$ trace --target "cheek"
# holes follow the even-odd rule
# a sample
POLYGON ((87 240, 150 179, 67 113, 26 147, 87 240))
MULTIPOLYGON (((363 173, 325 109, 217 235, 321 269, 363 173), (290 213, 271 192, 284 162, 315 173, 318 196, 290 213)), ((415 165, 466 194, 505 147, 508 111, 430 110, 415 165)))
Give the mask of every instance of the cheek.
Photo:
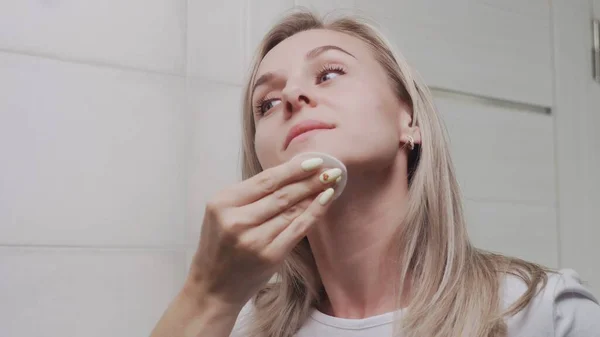
POLYGON ((263 169, 276 165, 277 159, 277 151, 276 147, 278 142, 273 132, 268 132, 264 125, 259 125, 256 130, 255 139, 255 150, 260 163, 263 169))
POLYGON ((399 141, 397 126, 398 125, 396 108, 376 89, 367 85, 357 85, 353 95, 348 95, 346 100, 342 102, 341 113, 344 114, 342 122, 349 127, 354 139, 359 139, 365 144, 369 144, 383 142, 395 142, 399 141))
POLYGON ((262 162, 264 157, 268 152, 267 150, 266 152, 266 145, 267 143, 264 136, 262 132, 261 132, 257 129, 254 140, 255 148, 256 153, 260 161, 262 162))
POLYGON ((352 116, 348 116, 358 125, 362 125, 366 127, 380 127, 385 126, 389 127, 395 124, 392 118, 391 109, 374 90, 365 86, 356 91, 357 94, 353 95, 345 102, 346 110, 352 116))

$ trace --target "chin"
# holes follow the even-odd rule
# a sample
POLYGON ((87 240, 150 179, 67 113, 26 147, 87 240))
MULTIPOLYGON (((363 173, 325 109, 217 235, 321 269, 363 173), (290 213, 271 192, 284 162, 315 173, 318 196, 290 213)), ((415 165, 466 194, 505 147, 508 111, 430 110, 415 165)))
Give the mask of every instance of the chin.
POLYGON ((353 162, 355 157, 351 152, 350 154, 351 148, 339 146, 333 146, 330 144, 310 144, 306 143, 299 146, 289 147, 286 152, 286 159, 288 160, 297 155, 301 153, 310 152, 318 152, 327 154, 336 158, 342 162, 347 166, 347 162, 353 162))
POLYGON ((334 142, 331 136, 333 134, 332 130, 326 130, 328 131, 307 134, 298 136, 298 138, 292 140, 285 151, 284 151, 290 158, 302 152, 323 152, 335 156, 340 153, 340 148, 343 148, 337 138, 334 142))
POLYGON ((296 144, 293 143, 285 150, 286 156, 291 157, 304 152, 320 152, 328 154, 332 156, 337 157, 343 153, 339 147, 340 146, 333 146, 324 142, 306 141, 296 144))
POLYGON ((365 144, 356 144, 356 141, 341 139, 338 133, 336 138, 331 136, 336 136, 335 132, 327 131, 328 132, 318 133, 302 138, 293 140, 286 149, 282 153, 283 161, 288 160, 301 153, 308 152, 319 152, 327 154, 337 158, 347 166, 359 166, 368 165, 372 161, 377 161, 377 157, 382 154, 371 149, 379 147, 365 144))

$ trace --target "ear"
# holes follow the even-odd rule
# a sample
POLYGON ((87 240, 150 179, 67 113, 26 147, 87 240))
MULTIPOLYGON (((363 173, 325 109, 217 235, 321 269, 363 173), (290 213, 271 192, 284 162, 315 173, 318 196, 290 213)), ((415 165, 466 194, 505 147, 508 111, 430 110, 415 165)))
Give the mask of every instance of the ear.
POLYGON ((401 107, 399 115, 399 129, 400 147, 404 147, 408 145, 410 139, 409 137, 413 138, 415 144, 421 144, 421 137, 420 128, 413 123, 412 111, 408 105, 404 104, 401 107))

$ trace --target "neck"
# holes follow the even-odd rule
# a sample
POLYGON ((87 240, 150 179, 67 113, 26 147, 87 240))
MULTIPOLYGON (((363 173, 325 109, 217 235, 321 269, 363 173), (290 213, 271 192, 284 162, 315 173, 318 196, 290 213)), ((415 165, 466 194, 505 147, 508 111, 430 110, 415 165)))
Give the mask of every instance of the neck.
POLYGON ((362 318, 374 316, 395 310, 396 301, 394 291, 398 266, 389 250, 390 241, 403 218, 408 189, 405 166, 394 163, 389 167, 379 171, 368 170, 358 171, 348 167, 349 177, 346 188, 340 197, 334 203, 323 220, 309 233, 308 238, 325 291, 327 295, 319 309, 329 315, 346 318, 362 318))

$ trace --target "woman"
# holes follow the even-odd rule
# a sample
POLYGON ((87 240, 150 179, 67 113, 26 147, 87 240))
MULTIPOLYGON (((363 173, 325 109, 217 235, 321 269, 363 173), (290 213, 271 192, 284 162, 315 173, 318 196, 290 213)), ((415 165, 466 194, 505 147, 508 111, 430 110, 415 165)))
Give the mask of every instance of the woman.
POLYGON ((581 285, 575 272, 569 270, 553 271, 533 263, 483 251, 472 246, 467 235, 458 186, 451 161, 445 132, 428 90, 413 71, 372 26, 348 17, 324 24, 311 13, 300 12, 287 16, 268 33, 260 45, 246 89, 244 103, 244 181, 219 193, 207 204, 200 242, 183 289, 164 314, 152 336, 302 336, 437 336, 560 336, 581 337, 600 336, 600 307, 594 297, 581 285), (308 159, 295 156, 310 151, 323 152, 342 160, 348 171, 326 166, 318 156, 308 159), (348 176, 345 188, 337 200, 333 198, 340 175, 348 176), (276 283, 267 281, 277 271, 276 283))

